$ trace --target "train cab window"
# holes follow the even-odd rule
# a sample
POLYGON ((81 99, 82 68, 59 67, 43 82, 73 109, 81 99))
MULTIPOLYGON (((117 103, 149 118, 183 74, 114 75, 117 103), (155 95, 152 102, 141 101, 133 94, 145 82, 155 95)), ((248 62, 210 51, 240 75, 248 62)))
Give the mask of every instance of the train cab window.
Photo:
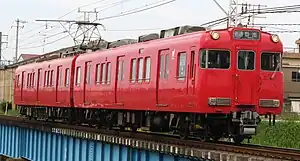
POLYGON ((254 70, 255 54, 253 51, 250 51, 242 50, 238 52, 238 69, 243 70, 254 70))
POLYGON ((201 54, 200 59, 201 59, 200 64, 201 68, 206 68, 223 69, 228 69, 230 66, 230 52, 225 50, 201 50, 201 54))
POLYGON ((185 52, 181 52, 183 53, 179 53, 178 62, 178 67, 177 72, 178 70, 177 77, 178 75, 178 80, 184 80, 186 76, 186 57, 187 59, 186 54, 185 52))
POLYGON ((145 60, 146 65, 145 68, 145 79, 148 83, 150 81, 151 69, 150 71, 151 67, 151 58, 150 57, 146 57, 145 60))
POLYGON ((280 69, 279 70, 280 64, 280 54, 278 53, 270 53, 264 52, 266 53, 262 53, 261 58, 261 68, 262 70, 273 71, 279 71, 280 69))
POLYGON ((76 74, 77 72, 76 77, 76 85, 79 86, 81 79, 81 67, 77 67, 76 70, 76 74))
POLYGON ((69 68, 67 68, 65 74, 65 86, 68 87, 69 86, 70 76, 70 72, 69 68))

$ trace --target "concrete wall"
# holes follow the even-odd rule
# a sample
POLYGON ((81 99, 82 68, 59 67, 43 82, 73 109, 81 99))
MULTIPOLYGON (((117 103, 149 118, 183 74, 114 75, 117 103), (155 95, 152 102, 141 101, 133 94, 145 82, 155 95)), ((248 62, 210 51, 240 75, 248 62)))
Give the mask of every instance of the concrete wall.
POLYGON ((12 69, 6 69, 0 70, 0 101, 8 101, 13 103, 14 101, 13 102, 14 96, 13 98, 14 84, 14 74, 15 68, 10 68, 12 69))

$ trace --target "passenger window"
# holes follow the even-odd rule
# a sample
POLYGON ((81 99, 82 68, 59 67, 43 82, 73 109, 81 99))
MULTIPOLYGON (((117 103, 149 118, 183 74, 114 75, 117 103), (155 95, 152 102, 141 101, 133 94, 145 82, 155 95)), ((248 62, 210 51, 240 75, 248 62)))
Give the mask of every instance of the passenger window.
POLYGON ((54 86, 54 72, 55 71, 51 70, 51 80, 50 78, 51 82, 50 80, 50 86, 54 86))
POLYGON ((101 74, 101 80, 102 84, 105 84, 106 76, 106 72, 105 74, 106 70, 106 66, 105 63, 102 63, 101 66, 102 71, 101 74))
POLYGON ((57 77, 58 77, 57 80, 57 86, 61 86, 62 84, 62 67, 60 66, 58 66, 57 72, 58 70, 57 77))
POLYGON ((118 63, 118 80, 124 80, 124 61, 123 60, 119 60, 118 63))
POLYGON ((109 63, 111 62, 107 63, 107 84, 110 84, 111 70, 111 63, 109 63))
POLYGON ((279 71, 280 63, 280 54, 278 53, 262 53, 261 58, 261 69, 263 70, 274 71, 276 71, 274 70, 279 71))
POLYGON ((145 79, 146 81, 150 81, 151 67, 151 58, 150 57, 146 57, 145 62, 146 63, 145 70, 145 79))
POLYGON ((131 82, 135 82, 136 80, 136 59, 132 59, 131 62, 131 79, 130 77, 131 81, 131 82))
POLYGON ((254 70, 255 53, 252 51, 239 51, 238 54, 238 69, 243 70, 254 70))
POLYGON ((178 62, 178 67, 177 72, 178 70, 177 76, 178 74, 178 80, 184 80, 186 75, 186 54, 184 51, 183 53, 179 53, 178 62))
POLYGON ((66 69, 65 78, 65 86, 68 87, 69 85, 70 76, 70 72, 69 68, 66 69))
POLYGON ((76 74, 77 72, 76 79, 76 85, 80 85, 81 77, 81 67, 77 67, 77 68, 76 72, 77 70, 76 74))
POLYGON ((164 74, 164 78, 167 79, 169 74, 169 67, 168 69, 169 63, 169 54, 166 54, 165 57, 165 67, 164 74))
POLYGON ((100 64, 97 64, 96 67, 96 84, 99 84, 100 82, 101 75, 101 71, 100 64))
POLYGON ((139 69, 138 72, 138 81, 141 82, 142 82, 143 76, 143 70, 144 72, 143 66, 144 68, 143 63, 143 58, 139 58, 138 61, 139 64, 138 69, 139 69))
POLYGON ((164 54, 160 55, 160 79, 163 79, 165 69, 164 71, 164 61, 165 63, 164 59, 164 55, 162 55, 164 54))
POLYGON ((86 62, 86 84, 90 84, 91 76, 91 62, 86 62))

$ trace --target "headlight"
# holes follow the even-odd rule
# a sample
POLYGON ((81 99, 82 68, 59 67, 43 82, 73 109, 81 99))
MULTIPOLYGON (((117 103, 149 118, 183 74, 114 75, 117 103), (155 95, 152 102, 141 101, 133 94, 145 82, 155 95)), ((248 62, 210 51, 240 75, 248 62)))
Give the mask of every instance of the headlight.
POLYGON ((217 32, 213 31, 211 32, 210 32, 212 39, 216 40, 220 38, 220 34, 217 32))
POLYGON ((259 106, 264 107, 279 107, 280 105, 280 100, 272 99, 260 99, 259 102, 259 106))
POLYGON ((271 36, 271 38, 274 43, 278 43, 280 40, 278 35, 274 34, 271 36))
POLYGON ((208 105, 213 106, 230 106, 231 104, 231 99, 229 98, 221 98, 209 97, 208 100, 208 105))

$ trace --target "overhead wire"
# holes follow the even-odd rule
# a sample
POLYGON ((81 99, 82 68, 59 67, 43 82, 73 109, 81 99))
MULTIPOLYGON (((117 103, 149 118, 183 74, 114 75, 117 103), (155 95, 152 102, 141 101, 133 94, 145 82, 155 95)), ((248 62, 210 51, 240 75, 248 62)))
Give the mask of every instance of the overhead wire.
MULTIPOLYGON (((170 3, 175 1, 177 0, 172 0, 162 3, 160 3, 160 4, 149 7, 147 7, 149 4, 142 7, 139 7, 143 9, 137 9, 136 11, 125 13, 127 14, 122 14, 106 17, 102 19, 98 19, 101 20, 113 18, 124 16, 130 15, 136 13, 142 12, 148 10, 162 6, 170 3), (145 7, 146 7, 148 8, 143 8, 145 7)), ((68 35, 67 35, 63 37, 53 41, 49 42, 48 43, 36 46, 27 47, 25 48, 20 48, 23 49, 29 49, 41 47, 51 44, 52 44, 56 42, 64 39, 70 36, 68 35)), ((89 31, 93 27, 89 27, 87 31, 84 31, 81 35, 85 34, 84 33, 89 31)), ((92 21, 95 22, 99 20, 94 20, 96 21, 92 21)), ((73 34, 76 32, 71 33, 73 34)), ((162 1, 167 1, 165 0, 164 0, 162 1)))

